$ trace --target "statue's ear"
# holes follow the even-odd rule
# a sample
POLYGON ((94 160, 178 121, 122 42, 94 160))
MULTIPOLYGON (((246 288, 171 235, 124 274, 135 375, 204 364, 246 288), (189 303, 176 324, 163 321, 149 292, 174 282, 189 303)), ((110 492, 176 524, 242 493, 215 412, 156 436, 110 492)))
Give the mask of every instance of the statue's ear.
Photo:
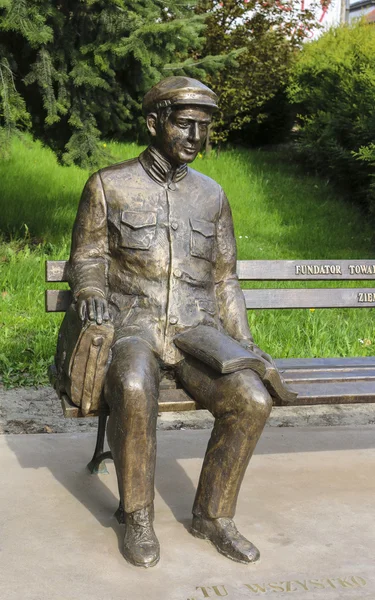
POLYGON ((147 115, 146 120, 147 127, 149 132, 150 132, 151 136, 155 137, 157 134, 157 123, 158 117, 156 113, 151 113, 147 115))

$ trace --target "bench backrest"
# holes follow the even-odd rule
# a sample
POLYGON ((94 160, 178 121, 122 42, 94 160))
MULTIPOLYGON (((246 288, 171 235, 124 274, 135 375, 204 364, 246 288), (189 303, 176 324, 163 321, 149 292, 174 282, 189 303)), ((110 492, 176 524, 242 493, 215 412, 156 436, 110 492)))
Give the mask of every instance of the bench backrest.
MULTIPOLYGON (((336 281, 369 280, 375 280, 375 260, 366 259, 362 260, 240 260, 237 264, 237 273, 241 281, 291 281, 332 280, 336 281)), ((346 307, 360 308, 375 306, 375 287, 365 288, 281 288, 243 289, 247 309, 323 308, 346 307)), ((71 292, 67 290, 48 290, 46 292, 46 312, 65 312, 71 303, 71 292)), ((46 261, 46 282, 67 282, 67 261, 46 261)))

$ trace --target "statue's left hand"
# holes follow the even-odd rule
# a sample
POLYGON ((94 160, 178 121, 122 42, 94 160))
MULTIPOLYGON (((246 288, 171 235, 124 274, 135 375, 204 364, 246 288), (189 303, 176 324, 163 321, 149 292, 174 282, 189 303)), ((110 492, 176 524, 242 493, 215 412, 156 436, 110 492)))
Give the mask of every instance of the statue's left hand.
POLYGON ((260 356, 268 362, 274 367, 276 368, 274 361, 271 356, 267 353, 263 351, 253 342, 241 342, 241 346, 242 345, 260 356))

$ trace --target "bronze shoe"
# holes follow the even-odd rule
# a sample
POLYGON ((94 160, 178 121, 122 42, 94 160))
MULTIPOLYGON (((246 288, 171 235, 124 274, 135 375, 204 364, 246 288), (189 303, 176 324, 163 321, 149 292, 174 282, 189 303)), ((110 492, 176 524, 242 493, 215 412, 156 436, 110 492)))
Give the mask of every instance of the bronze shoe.
POLYGON ((125 559, 133 565, 147 568, 156 565, 160 558, 160 546, 153 528, 154 513, 152 504, 147 507, 131 513, 124 513, 125 519, 125 531, 123 552, 125 559))
POLYGON ((239 533, 234 523, 233 519, 224 517, 213 519, 200 517, 194 515, 191 530, 192 535, 199 538, 209 540, 221 554, 235 561, 247 564, 247 563, 256 562, 260 557, 259 550, 249 541, 239 533))

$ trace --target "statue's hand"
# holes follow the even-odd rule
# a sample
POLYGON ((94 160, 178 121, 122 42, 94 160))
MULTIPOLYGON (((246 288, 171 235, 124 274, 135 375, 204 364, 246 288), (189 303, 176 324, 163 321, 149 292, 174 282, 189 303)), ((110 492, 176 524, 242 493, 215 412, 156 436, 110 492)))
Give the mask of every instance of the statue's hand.
POLYGON ((267 353, 263 351, 253 342, 249 342, 245 341, 247 342, 241 342, 241 346, 242 345, 252 351, 256 354, 260 356, 268 362, 274 367, 276 368, 274 361, 271 356, 267 353))
POLYGON ((105 321, 111 320, 111 318, 107 300, 100 295, 87 291, 79 295, 77 302, 77 308, 79 317, 83 321, 87 320, 94 321, 100 326, 105 321))

